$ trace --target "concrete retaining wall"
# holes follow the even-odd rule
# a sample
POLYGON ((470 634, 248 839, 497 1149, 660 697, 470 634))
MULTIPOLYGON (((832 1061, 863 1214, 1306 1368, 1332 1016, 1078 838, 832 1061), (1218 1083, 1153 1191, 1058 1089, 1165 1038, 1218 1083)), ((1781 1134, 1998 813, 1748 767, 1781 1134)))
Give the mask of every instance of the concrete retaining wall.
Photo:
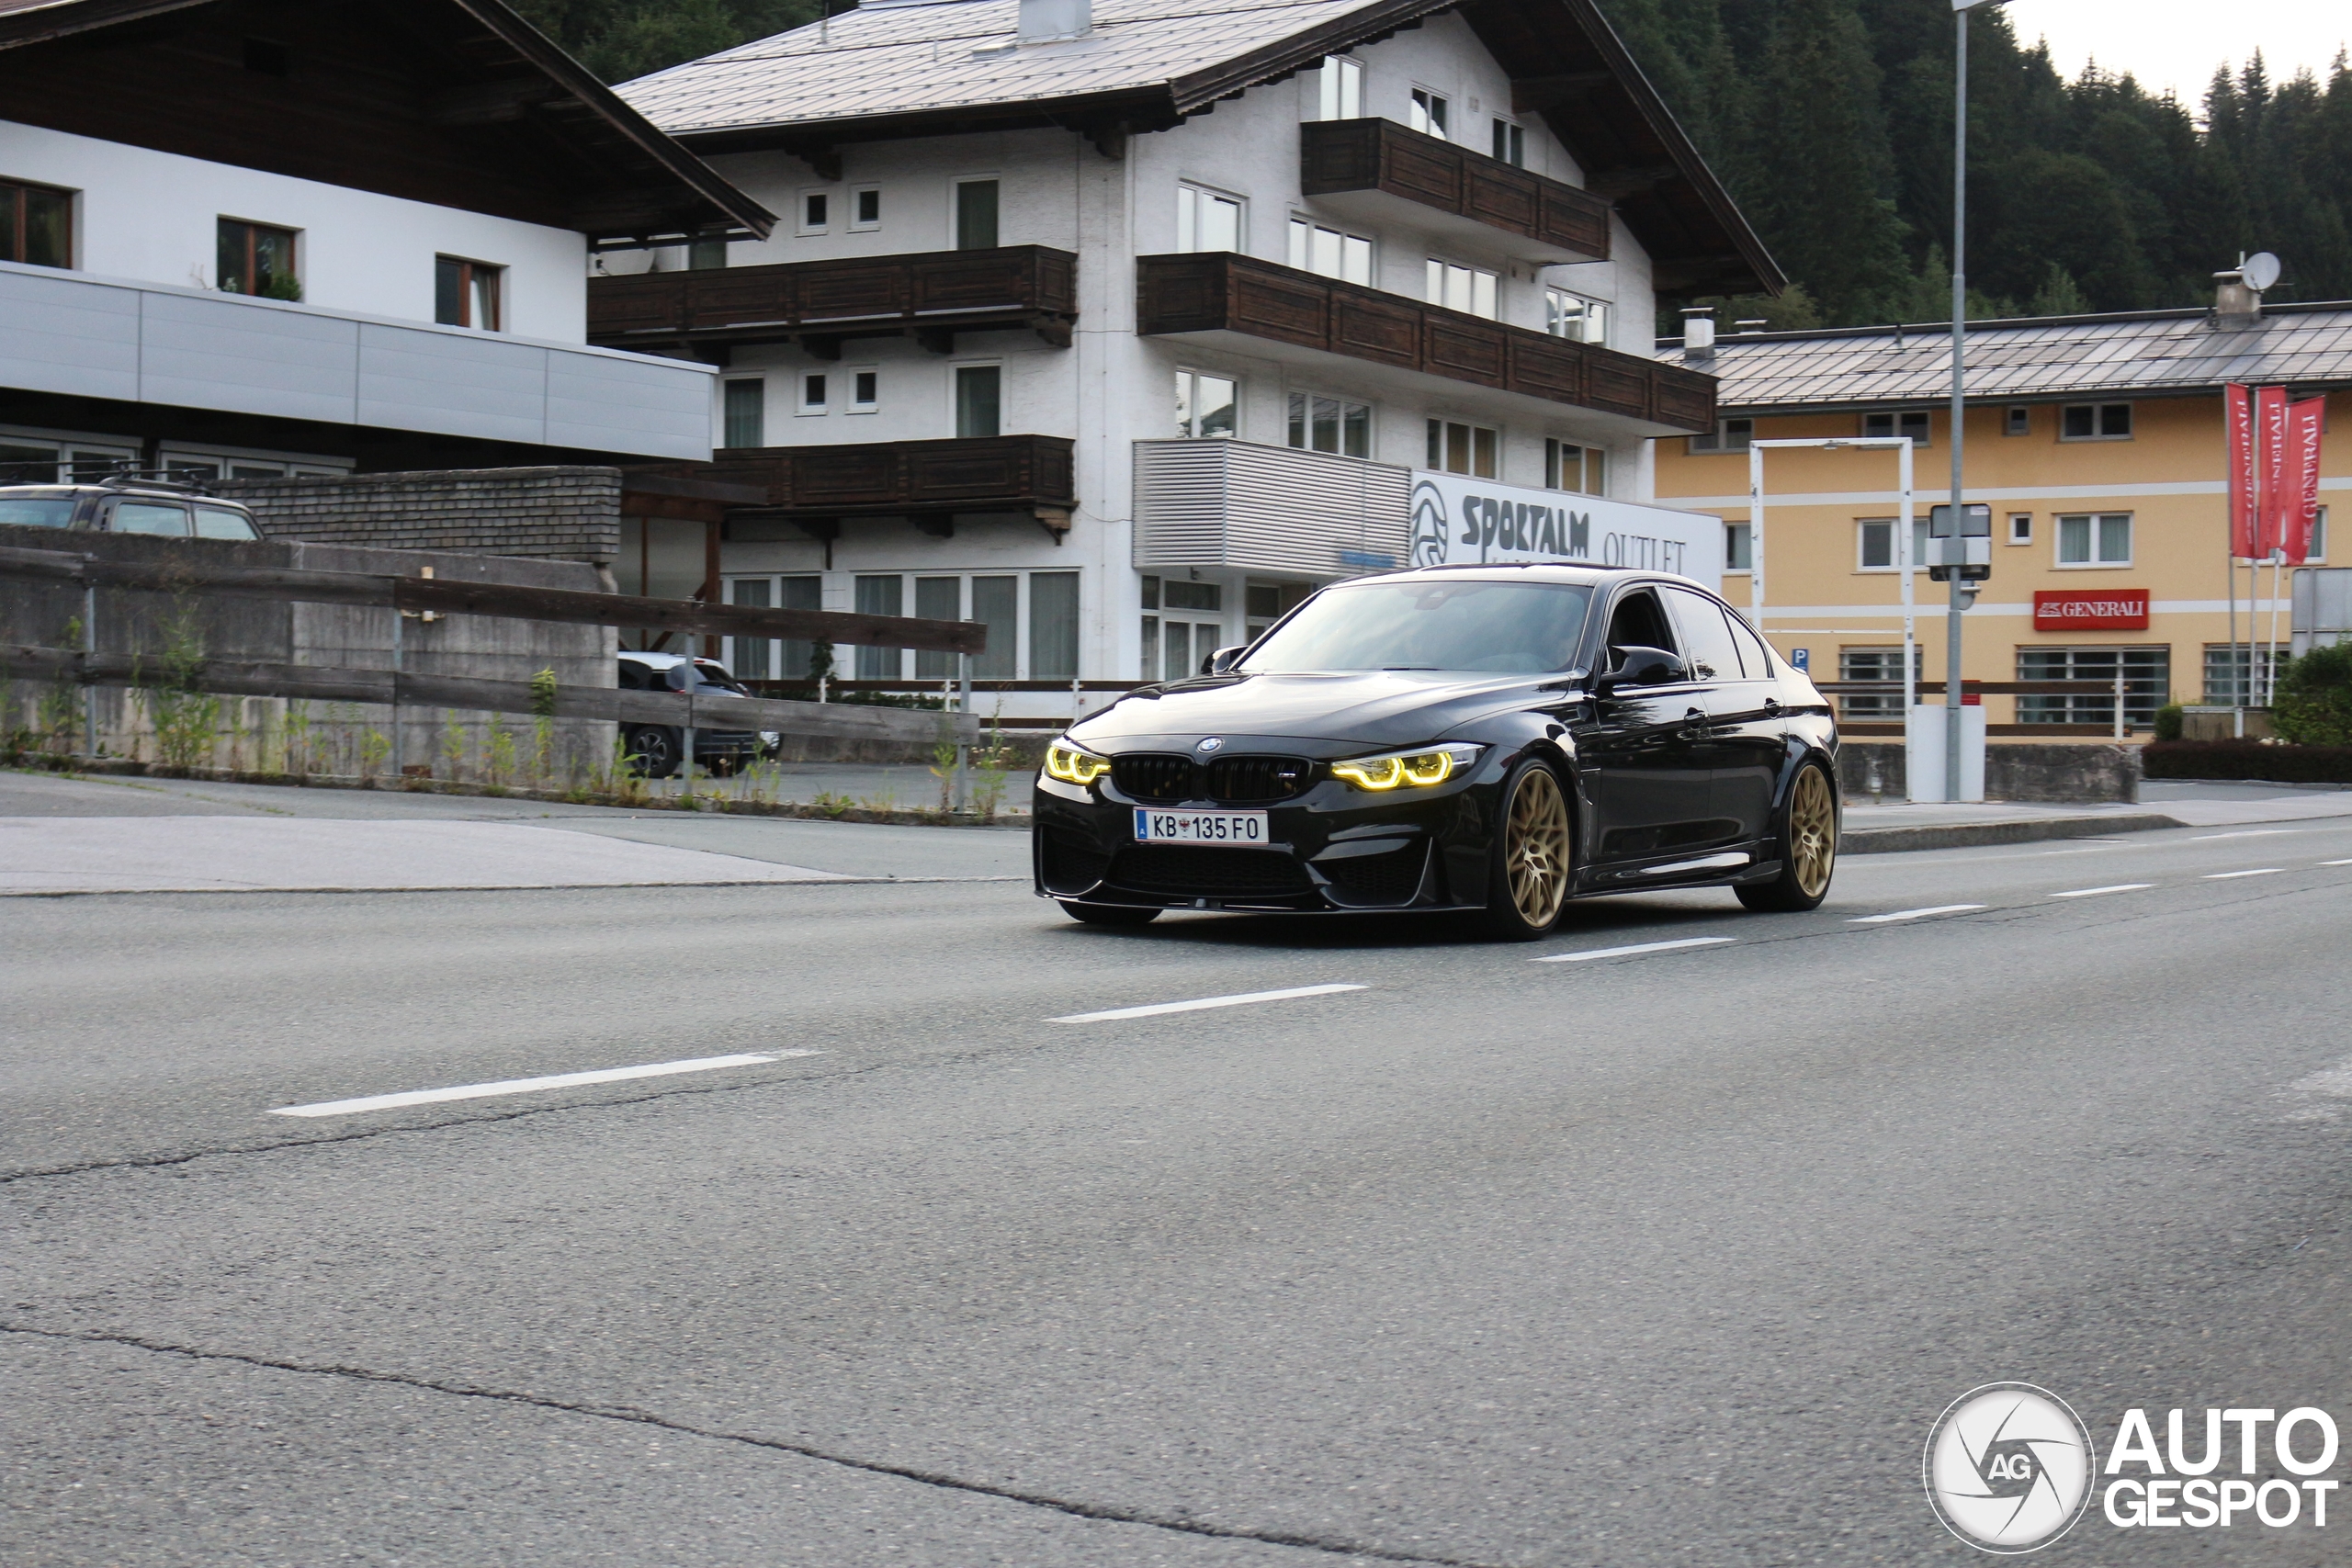
MULTIPOLYGON (((1987 744, 1985 792, 1988 799, 2027 802, 2075 803, 2137 803, 2142 773, 2139 749, 2108 743, 1995 743, 1987 744)), ((1907 795, 1905 749, 1899 741, 1846 740, 1840 746, 1839 770, 1842 790, 1848 801, 1869 801, 1875 794, 1888 800, 1903 800, 1907 795)))

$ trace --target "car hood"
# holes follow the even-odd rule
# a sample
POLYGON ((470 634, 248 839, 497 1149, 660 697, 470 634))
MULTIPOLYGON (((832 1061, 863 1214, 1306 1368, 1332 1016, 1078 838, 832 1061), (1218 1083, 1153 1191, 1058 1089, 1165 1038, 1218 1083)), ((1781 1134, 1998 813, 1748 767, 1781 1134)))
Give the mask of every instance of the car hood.
POLYGON ((1413 745, 1447 738, 1455 728, 1486 715, 1516 707, 1557 705, 1576 682, 1560 676, 1473 677, 1420 671, 1379 671, 1356 673, 1208 676, 1135 693, 1072 728, 1071 739, 1117 753, 1207 735, 1278 739, 1340 754, 1368 747, 1413 745))

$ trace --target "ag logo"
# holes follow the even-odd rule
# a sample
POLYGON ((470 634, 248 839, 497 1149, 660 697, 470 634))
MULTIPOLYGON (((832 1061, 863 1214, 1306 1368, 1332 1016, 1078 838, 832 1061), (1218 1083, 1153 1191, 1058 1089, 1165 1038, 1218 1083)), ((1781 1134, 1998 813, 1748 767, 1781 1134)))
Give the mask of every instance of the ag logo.
POLYGON ((1415 485, 1411 499, 1411 529, 1408 558, 1413 568, 1441 566, 1447 562, 1449 525, 1444 496, 1435 484, 1424 479, 1415 485))
POLYGON ((1924 1483, 1930 1502, 1941 1522, 1962 1540, 1990 1553, 2017 1554, 2036 1551, 2066 1533, 2088 1503, 2096 1461, 2087 1430, 2071 1408, 2048 1391, 2020 1382, 2000 1382, 1971 1390, 1943 1413, 1930 1432, 1923 1462, 1924 1483))

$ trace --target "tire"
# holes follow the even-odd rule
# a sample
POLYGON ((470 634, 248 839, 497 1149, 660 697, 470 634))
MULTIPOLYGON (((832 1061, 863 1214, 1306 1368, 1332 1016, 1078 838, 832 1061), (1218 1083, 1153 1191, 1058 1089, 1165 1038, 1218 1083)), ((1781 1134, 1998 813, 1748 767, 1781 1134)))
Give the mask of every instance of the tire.
POLYGON ((1778 837, 1781 865, 1781 874, 1770 881, 1737 886, 1734 891, 1747 909, 1762 912, 1805 912, 1820 907, 1830 888, 1838 844, 1839 823, 1836 788, 1826 769, 1815 760, 1802 764, 1781 809, 1778 837))
POLYGON ((671 776, 677 771, 679 745, 666 728, 656 726, 641 726, 629 728, 625 735, 625 750, 633 770, 645 778, 659 779, 671 776))
POLYGON ((1067 899, 1058 901, 1063 910, 1071 918, 1084 923, 1118 927, 1138 927, 1151 922, 1162 912, 1159 908, 1089 903, 1067 899))
POLYGON ((1556 925, 1569 889, 1573 868, 1573 827, 1559 776, 1547 763, 1530 758, 1510 771, 1497 795, 1501 806, 1489 865, 1488 901, 1484 919, 1488 933, 1503 941, 1532 941, 1547 935, 1556 925))

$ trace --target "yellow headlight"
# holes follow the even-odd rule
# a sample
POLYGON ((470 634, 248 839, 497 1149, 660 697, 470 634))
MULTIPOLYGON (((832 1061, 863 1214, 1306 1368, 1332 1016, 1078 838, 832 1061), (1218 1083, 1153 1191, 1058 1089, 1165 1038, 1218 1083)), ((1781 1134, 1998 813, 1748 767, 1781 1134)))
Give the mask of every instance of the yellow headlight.
POLYGON ((1057 741, 1048 748, 1045 770, 1051 778, 1079 785, 1090 785, 1111 769, 1111 762, 1106 759, 1084 751, 1064 742, 1057 741))
POLYGON ((1355 760, 1332 763, 1332 775, 1369 791, 1385 791, 1406 786, 1427 786, 1443 783, 1476 755, 1474 748, 1453 748, 1355 760))

